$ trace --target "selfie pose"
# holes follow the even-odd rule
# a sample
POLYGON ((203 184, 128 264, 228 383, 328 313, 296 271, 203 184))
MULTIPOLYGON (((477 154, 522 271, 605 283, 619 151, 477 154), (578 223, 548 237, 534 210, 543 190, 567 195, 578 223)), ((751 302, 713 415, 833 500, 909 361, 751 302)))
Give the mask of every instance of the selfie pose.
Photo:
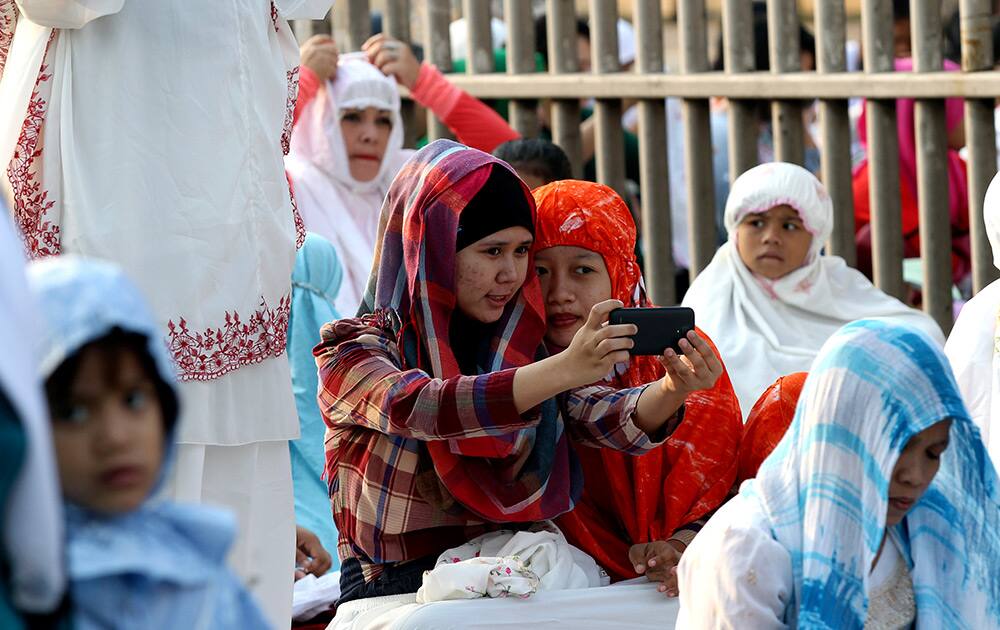
POLYGON ((807 379, 795 417, 782 441, 740 493, 714 515, 682 558, 679 567, 681 609, 677 628, 964 628, 1000 628, 1000 578, 994 566, 1000 550, 1000 499, 997 475, 964 406, 945 357, 935 341, 913 327, 877 320, 862 320, 845 326, 823 346, 807 379))
POLYGON ((595 383, 628 357, 634 325, 604 326, 608 313, 622 303, 609 299, 595 306, 564 352, 544 358, 545 311, 531 253, 536 213, 531 194, 505 163, 479 151, 442 139, 417 152, 395 178, 383 210, 377 259, 365 301, 366 316, 327 324, 315 352, 320 374, 319 402, 327 424, 327 471, 340 541, 342 604, 355 599, 415 592, 442 552, 509 523, 526 523, 555 517, 571 509, 579 498, 583 480, 568 440, 640 454, 659 446, 674 428, 692 382, 700 389, 713 385, 722 368, 713 354, 691 353, 691 361, 648 386, 621 390, 595 383))
MULTIPOLYGON (((737 455, 742 429, 740 410, 725 367, 714 384, 694 382, 684 404, 684 421, 663 444, 642 457, 633 457, 608 449, 577 447, 584 474, 584 493, 579 505, 556 521, 571 542, 593 556, 616 581, 641 574, 658 583, 659 590, 669 596, 676 596, 675 565, 707 516, 723 502, 735 479, 737 455)), ((591 182, 568 180, 554 182, 533 190, 538 214, 534 261, 542 287, 547 319, 546 345, 554 352, 562 351, 585 324, 586 316, 595 305, 613 298, 630 307, 650 307, 635 254, 636 228, 630 212, 620 197, 609 187, 591 182)), ((662 378, 667 368, 654 356, 632 356, 598 381, 617 388, 638 387, 662 378)), ((700 351, 716 354, 710 340, 693 333, 679 343, 686 354, 700 351)), ((675 330, 665 326, 655 328, 662 336, 661 351, 675 330)), ((669 361, 683 362, 673 351, 668 351, 669 361)))
POLYGON ((821 346, 841 325, 862 318, 879 317, 913 325, 927 332, 939 345, 945 343, 939 327, 930 317, 881 292, 859 272, 847 266, 843 259, 821 253, 833 229, 833 209, 831 199, 822 184, 804 168, 788 163, 765 163, 747 171, 734 182, 725 208, 725 221, 728 239, 705 270, 693 282, 682 303, 698 313, 698 324, 716 343, 733 381, 745 419, 760 395, 780 376, 808 369, 821 346))

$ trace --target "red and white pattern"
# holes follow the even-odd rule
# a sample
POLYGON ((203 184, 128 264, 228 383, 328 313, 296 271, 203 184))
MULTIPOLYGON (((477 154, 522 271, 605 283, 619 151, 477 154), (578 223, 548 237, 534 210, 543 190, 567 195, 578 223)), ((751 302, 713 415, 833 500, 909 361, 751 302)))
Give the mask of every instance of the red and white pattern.
POLYGON ((3 71, 13 38, 18 16, 18 11, 14 0, 0 0, 0 78, 3 74, 3 71))
POLYGON ((301 215, 298 210, 293 188, 289 179, 289 191, 296 234, 296 250, 301 249, 304 243, 306 236, 306 229, 301 215))
POLYGON ((269 307, 265 299, 261 299, 260 308, 245 319, 236 311, 226 312, 224 325, 217 328, 207 328, 201 332, 189 330, 186 320, 181 317, 176 324, 172 319, 168 323, 167 344, 175 363, 180 381, 205 381, 217 378, 243 367, 261 362, 268 358, 280 356, 285 351, 290 305, 290 295, 284 295, 276 308, 269 307))
POLYGON ((290 142, 294 120, 294 112, 298 93, 299 71, 299 67, 298 66, 288 71, 286 76, 287 84, 286 114, 283 123, 281 138, 281 146, 284 155, 288 155, 290 148, 290 142))
MULTIPOLYGON (((60 254, 60 229, 56 221, 48 217, 56 204, 40 181, 42 148, 40 141, 47 110, 51 76, 47 64, 42 64, 30 99, 23 126, 7 171, 13 196, 13 217, 22 237, 27 255, 33 259, 60 254)), ((46 58, 55 34, 54 30, 46 48, 46 58)))

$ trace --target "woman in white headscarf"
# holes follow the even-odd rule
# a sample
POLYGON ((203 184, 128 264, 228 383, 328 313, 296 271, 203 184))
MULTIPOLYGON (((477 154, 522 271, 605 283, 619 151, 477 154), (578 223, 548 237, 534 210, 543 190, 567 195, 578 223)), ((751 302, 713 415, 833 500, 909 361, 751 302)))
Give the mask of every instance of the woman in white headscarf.
POLYGON ((877 289, 859 272, 851 268, 840 257, 823 255, 821 250, 830 235, 833 221, 832 201, 822 184, 807 170, 789 163, 766 163, 745 172, 734 182, 725 208, 725 220, 729 240, 719 249, 710 265, 696 278, 682 302, 695 310, 697 324, 715 341, 733 381, 745 419, 756 400, 779 376, 807 370, 822 345, 840 326, 860 318, 888 318, 920 328, 941 345, 945 341, 935 321, 877 289))
MULTIPOLYGON (((995 464, 1000 464, 1000 428, 994 429, 992 425, 1000 419, 1000 348, 997 344, 998 324, 1000 313, 1000 281, 995 281, 981 291, 964 306, 947 341, 945 352, 951 363, 957 382, 973 420, 979 428, 988 451, 995 464)), ((989 239, 994 255, 994 265, 1000 268, 1000 174, 992 180, 986 194, 984 204, 984 218, 989 239)))
POLYGON ((1000 574, 995 567, 1000 550, 998 478, 962 401, 946 360, 937 343, 915 328, 881 320, 863 320, 847 325, 832 336, 819 353, 806 380, 790 428, 753 478, 743 483, 738 494, 712 517, 684 554, 679 565, 680 607, 677 628, 807 628, 811 629, 870 628, 963 629, 1000 628, 1000 574))
POLYGON ((307 41, 302 50, 303 68, 295 123, 285 167, 292 183, 297 205, 306 229, 333 242, 343 268, 343 281, 334 305, 341 314, 351 315, 358 309, 371 269, 381 205, 391 181, 414 151, 402 148, 404 135, 397 82, 407 87, 415 101, 427 107, 449 126, 461 142, 488 152, 500 143, 519 137, 496 112, 450 83, 432 64, 418 62, 406 44, 379 34, 364 44, 364 52, 337 56, 334 40, 320 36, 307 41), (326 66, 311 61, 317 51, 326 54, 326 66))
POLYGON ((293 184, 297 207, 308 231, 319 234, 334 244, 344 267, 343 283, 337 298, 337 308, 341 313, 350 314, 357 310, 371 268, 381 202, 393 177, 412 152, 402 149, 403 135, 399 96, 394 79, 382 74, 362 53, 341 55, 334 80, 304 109, 294 129, 286 167, 293 184))

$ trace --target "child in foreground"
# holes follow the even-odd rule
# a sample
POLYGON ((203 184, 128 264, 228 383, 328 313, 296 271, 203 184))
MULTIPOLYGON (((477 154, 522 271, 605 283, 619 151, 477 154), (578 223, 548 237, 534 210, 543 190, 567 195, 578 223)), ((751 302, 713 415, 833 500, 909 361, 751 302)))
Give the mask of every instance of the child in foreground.
POLYGON ((65 504, 69 579, 76 628, 267 628, 267 622, 235 576, 227 568, 224 561, 235 534, 231 517, 203 506, 184 506, 153 497, 160 491, 174 450, 173 439, 178 417, 178 400, 172 367, 153 319, 134 285, 114 265, 67 256, 34 263, 29 269, 29 282, 45 316, 40 368, 50 409, 55 449, 65 504))
POLYGON ((712 517, 680 560, 679 572, 681 607, 678 628, 992 628, 1000 628, 1000 575, 998 568, 1000 513, 997 475, 965 407, 945 357, 935 341, 915 328, 870 318, 844 326, 822 348, 806 380, 791 426, 757 473, 742 485, 739 494, 712 517))

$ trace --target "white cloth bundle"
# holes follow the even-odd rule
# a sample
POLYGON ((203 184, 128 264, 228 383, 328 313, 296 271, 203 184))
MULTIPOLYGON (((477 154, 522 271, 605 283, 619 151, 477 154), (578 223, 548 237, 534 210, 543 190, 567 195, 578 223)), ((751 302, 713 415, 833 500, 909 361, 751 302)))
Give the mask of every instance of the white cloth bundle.
POLYGON ((486 534, 441 554, 434 569, 425 573, 423 583, 417 594, 417 603, 487 597, 529 597, 537 591, 588 588, 608 584, 607 577, 590 556, 569 544, 561 532, 553 526, 545 524, 531 530, 515 532, 503 530, 486 534))

